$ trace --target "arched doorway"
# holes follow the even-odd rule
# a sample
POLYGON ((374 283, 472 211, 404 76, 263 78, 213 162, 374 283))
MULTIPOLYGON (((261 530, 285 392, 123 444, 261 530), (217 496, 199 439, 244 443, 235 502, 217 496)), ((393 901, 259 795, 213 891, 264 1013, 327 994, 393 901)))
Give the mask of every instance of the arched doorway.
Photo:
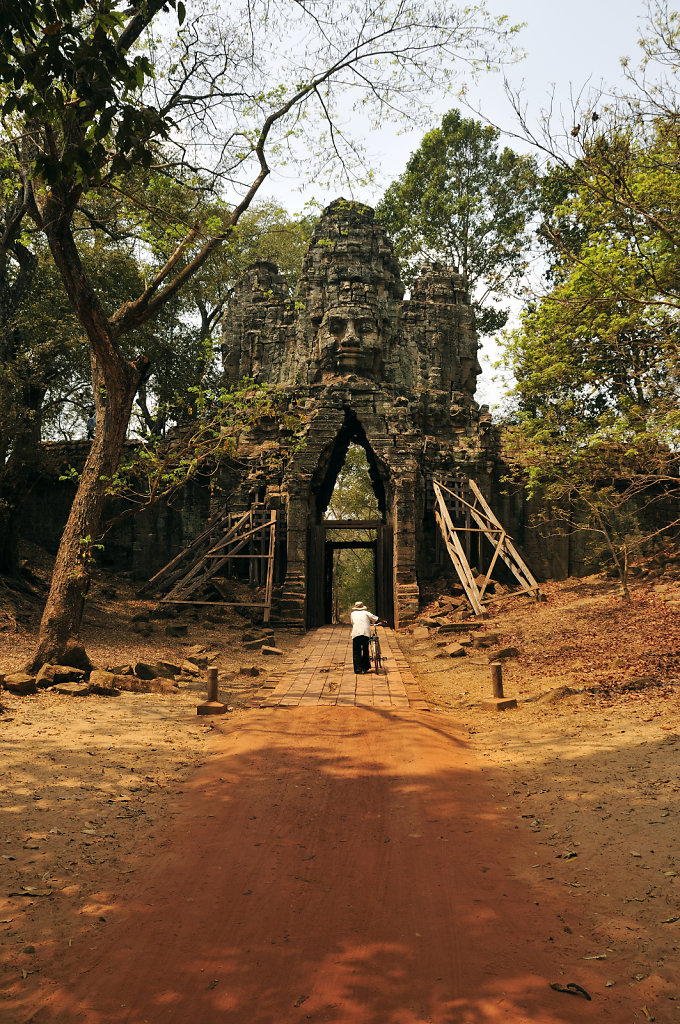
POLYGON ((360 598, 392 626, 394 618, 393 580, 393 533, 388 518, 389 498, 378 461, 358 420, 351 410, 346 410, 345 421, 332 446, 321 460, 313 482, 313 520, 309 525, 307 568, 307 627, 313 627, 337 621, 346 621, 351 605, 360 598))

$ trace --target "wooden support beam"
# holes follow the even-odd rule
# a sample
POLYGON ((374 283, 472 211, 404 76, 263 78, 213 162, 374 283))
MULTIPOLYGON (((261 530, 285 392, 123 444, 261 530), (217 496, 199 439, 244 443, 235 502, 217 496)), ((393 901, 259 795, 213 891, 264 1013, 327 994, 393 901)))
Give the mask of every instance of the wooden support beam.
POLYGON ((482 601, 499 557, 503 560, 520 584, 520 593, 538 593, 538 584, 510 538, 486 501, 476 483, 470 478, 467 482, 475 502, 469 502, 459 494, 435 480, 433 486, 436 499, 435 515, 450 556, 475 613, 480 615, 482 601), (485 535, 494 548, 493 556, 480 591, 472 575, 443 496, 444 491, 462 504, 466 512, 466 527, 462 528, 463 532, 485 535), (477 523, 478 529, 469 527, 469 516, 477 523))
POLYGON ((482 614, 483 610, 479 591, 463 549, 453 524, 441 490, 437 482, 433 480, 433 487, 437 503, 435 514, 446 546, 462 585, 475 614, 482 614))
POLYGON ((265 590, 265 601, 264 624, 268 624, 270 619, 273 588, 273 580, 276 538, 276 528, 277 514, 275 510, 271 511, 267 571, 265 590))
POLYGON ((324 520, 323 525, 327 532, 331 530, 371 529, 378 529, 384 525, 381 520, 340 520, 336 521, 330 520, 324 520))
MULTIPOLYGON (((534 591, 538 593, 539 585, 508 535, 504 533, 502 525, 494 514, 476 483, 471 478, 468 482, 472 491, 487 517, 492 522, 496 528, 501 530, 504 534, 499 549, 500 556, 505 562, 522 585, 528 591, 534 591)), ((472 514, 480 526, 484 525, 478 512, 473 507, 472 514)))

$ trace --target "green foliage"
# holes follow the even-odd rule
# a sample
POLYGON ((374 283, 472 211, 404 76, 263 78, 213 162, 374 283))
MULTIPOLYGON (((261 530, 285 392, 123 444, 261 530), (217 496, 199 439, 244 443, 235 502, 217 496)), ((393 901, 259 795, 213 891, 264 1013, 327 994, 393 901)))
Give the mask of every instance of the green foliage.
POLYGON ((680 370, 680 235, 676 227, 680 221, 680 134, 677 117, 656 116, 641 132, 638 114, 626 119, 619 110, 617 117, 590 135, 573 166, 553 165, 542 182, 543 221, 541 236, 549 263, 546 292, 525 311, 519 327, 506 338, 506 359, 516 378, 514 423, 506 433, 507 452, 528 479, 530 490, 549 500, 553 512, 592 530, 602 553, 618 567, 625 590, 629 556, 661 531, 676 529, 680 520, 680 370))
MULTIPOLYGON (((380 513, 377 500, 372 487, 367 458, 364 449, 352 443, 348 449, 345 461, 339 472, 326 514, 326 521, 380 519, 380 513)), ((355 601, 362 600, 371 609, 375 601, 374 556, 372 549, 361 548, 336 550, 334 554, 333 581, 334 585, 333 600, 335 621, 348 621, 349 612, 355 601)), ((363 529, 341 531, 341 539, 347 541, 356 540, 363 541, 375 539, 375 532, 363 529)))
POLYGON ((458 109, 444 115, 441 126, 425 135, 419 149, 410 157, 404 174, 389 187, 377 209, 378 216, 390 233, 405 270, 405 280, 411 285, 422 261, 440 261, 457 266, 466 277, 473 297, 479 333, 491 334, 507 322, 507 312, 498 308, 489 300, 508 295, 524 274, 529 241, 528 224, 537 206, 537 170, 533 158, 518 155, 508 148, 499 149, 500 131, 474 120, 462 118, 458 109))
POLYGON ((168 500, 195 477, 210 478, 225 462, 248 469, 242 453, 252 430, 256 428, 266 438, 257 455, 261 468, 270 473, 280 472, 286 461, 303 446, 301 413, 296 403, 272 386, 245 379, 232 387, 213 390, 197 387, 190 389, 186 400, 192 403, 192 415, 166 438, 151 434, 123 461, 111 477, 103 478, 108 496, 122 499, 124 511, 106 524, 105 531, 122 519, 150 507, 161 499, 168 500))
MULTIPOLYGON (((350 444, 343 464, 338 474, 334 488, 326 513, 326 519, 380 519, 380 514, 377 499, 373 490, 366 453, 360 445, 350 444)), ((350 531, 352 536, 355 531, 350 531)))
MULTIPOLYGON (((54 144, 36 150, 33 160, 34 174, 52 186, 68 179, 92 183, 101 180, 104 174, 122 173, 135 166, 150 166, 153 157, 151 141, 166 138, 171 120, 155 108, 140 102, 141 90, 154 75, 149 55, 131 50, 143 29, 163 7, 177 7, 176 0, 149 0, 135 10, 119 0, 100 0, 95 6, 87 0, 23 0, 18 4, 4 5, 0 25, 0 82, 2 86, 0 110, 6 124, 16 120, 25 124, 50 126, 54 144)), ((179 19, 183 21, 184 9, 180 4, 179 19)))

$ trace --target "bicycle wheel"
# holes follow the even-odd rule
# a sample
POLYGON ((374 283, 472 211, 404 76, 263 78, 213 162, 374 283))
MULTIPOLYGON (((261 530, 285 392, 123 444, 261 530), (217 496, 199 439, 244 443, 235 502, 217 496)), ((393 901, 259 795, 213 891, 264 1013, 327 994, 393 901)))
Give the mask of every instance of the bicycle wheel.
POLYGON ((382 663, 381 651, 379 639, 376 634, 374 638, 373 652, 374 660, 374 665, 376 673, 381 671, 382 663))

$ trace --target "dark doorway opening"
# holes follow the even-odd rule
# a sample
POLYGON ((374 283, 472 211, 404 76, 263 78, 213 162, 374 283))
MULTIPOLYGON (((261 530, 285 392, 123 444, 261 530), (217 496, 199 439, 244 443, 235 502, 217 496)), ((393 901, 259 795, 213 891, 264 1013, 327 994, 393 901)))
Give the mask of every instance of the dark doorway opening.
POLYGON ((377 540, 327 540, 325 544, 325 575, 324 586, 325 622, 335 624, 347 622, 349 613, 355 600, 361 600, 371 609, 376 608, 376 566, 377 540), (343 585, 347 576, 351 577, 347 586, 343 585))
POLYGON ((310 525, 308 547, 307 625, 311 627, 338 622, 349 622, 349 613, 355 601, 360 600, 389 623, 393 625, 392 528, 387 522, 387 499, 377 460, 356 417, 348 409, 344 424, 313 485, 316 501, 317 520, 310 525))

